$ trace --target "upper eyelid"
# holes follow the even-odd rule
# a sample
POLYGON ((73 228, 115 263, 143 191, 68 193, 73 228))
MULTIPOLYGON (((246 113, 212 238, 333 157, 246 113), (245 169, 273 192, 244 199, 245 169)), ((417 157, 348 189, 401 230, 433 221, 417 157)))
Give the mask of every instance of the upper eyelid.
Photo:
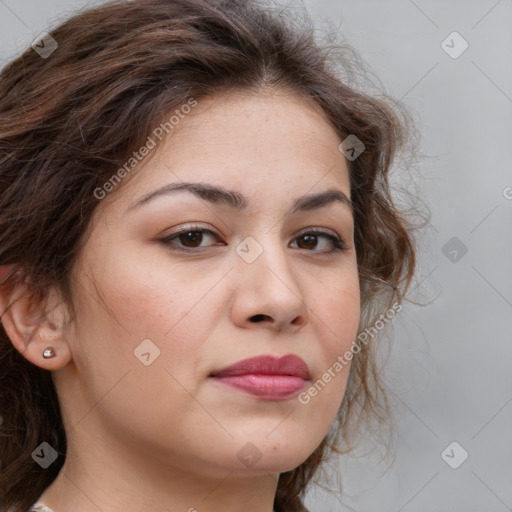
MULTIPOLYGON (((194 225, 186 225, 169 234, 163 237, 166 238, 181 234, 182 232, 199 231, 208 232, 216 236, 223 236, 218 234, 214 227, 209 224, 206 227, 193 224, 194 225)), ((329 228, 312 226, 312 227, 303 228, 299 232, 294 235, 295 237, 300 236, 303 234, 307 234, 310 232, 317 232, 324 235, 331 235, 339 238, 344 240, 343 236, 338 234, 336 231, 329 228)))
MULTIPOLYGON (((299 237, 310 233, 314 233, 317 235, 326 237, 331 239, 331 243, 335 243, 336 240, 340 245, 346 249, 349 249, 349 244, 344 236, 329 228, 316 227, 310 227, 304 228, 294 235, 293 242, 299 237)), ((209 224, 213 229, 208 228, 195 224, 182 226, 172 233, 160 238, 160 240, 168 240, 177 238, 184 233, 196 231, 205 232, 213 236, 218 238, 222 236, 217 234, 215 228, 209 224)))

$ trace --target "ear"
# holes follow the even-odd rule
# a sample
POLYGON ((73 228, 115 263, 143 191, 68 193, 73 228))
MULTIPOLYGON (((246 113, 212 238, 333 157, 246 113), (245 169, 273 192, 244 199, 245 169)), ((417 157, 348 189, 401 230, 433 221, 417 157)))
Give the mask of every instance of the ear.
POLYGON ((0 266, 0 319, 6 333, 15 348, 29 361, 35 365, 48 370, 57 370, 68 364, 72 359, 68 339, 67 319, 69 318, 66 305, 55 288, 51 288, 43 301, 37 301, 27 281, 14 278, 12 282, 3 283, 10 270, 0 266), (44 358, 43 353, 49 347, 53 348, 56 355, 51 358, 44 358))

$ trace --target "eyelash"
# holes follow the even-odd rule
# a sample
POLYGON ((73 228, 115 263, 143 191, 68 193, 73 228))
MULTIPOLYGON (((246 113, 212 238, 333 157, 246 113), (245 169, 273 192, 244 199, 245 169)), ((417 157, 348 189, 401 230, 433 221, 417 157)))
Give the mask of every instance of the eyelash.
MULTIPOLYGON (((202 248, 174 248, 172 242, 180 236, 180 235, 192 232, 197 232, 210 234, 216 237, 218 236, 211 230, 195 225, 193 225, 184 227, 173 233, 165 237, 158 239, 158 241, 162 243, 172 250, 187 252, 199 252, 202 248)), ((310 235, 316 236, 320 235, 330 240, 333 244, 334 248, 328 251, 317 251, 313 250, 309 252, 318 252, 321 254, 331 256, 339 252, 347 250, 347 247, 343 239, 323 230, 317 228, 310 231, 304 231, 297 236, 296 239, 310 235)))

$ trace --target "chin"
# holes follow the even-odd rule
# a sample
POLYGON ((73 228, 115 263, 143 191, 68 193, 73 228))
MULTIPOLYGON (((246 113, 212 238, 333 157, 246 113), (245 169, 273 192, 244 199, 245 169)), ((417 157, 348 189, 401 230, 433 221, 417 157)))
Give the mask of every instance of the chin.
POLYGON ((278 439, 271 440, 267 438, 266 440, 240 443, 241 447, 237 450, 235 467, 230 468, 236 471, 246 475, 252 474, 279 473, 290 471, 302 464, 314 451, 319 444, 313 445, 304 443, 305 438, 297 439, 297 444, 293 444, 293 438, 288 438, 288 442, 282 442, 278 439))

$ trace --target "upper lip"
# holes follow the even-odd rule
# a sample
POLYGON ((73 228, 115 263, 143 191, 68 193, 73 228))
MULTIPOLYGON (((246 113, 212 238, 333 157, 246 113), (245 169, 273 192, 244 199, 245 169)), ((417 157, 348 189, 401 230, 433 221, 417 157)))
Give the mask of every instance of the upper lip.
POLYGON ((300 377, 306 380, 310 380, 310 373, 307 364, 300 357, 290 354, 279 358, 274 356, 266 355, 245 359, 218 371, 212 372, 211 377, 223 377, 249 374, 272 375, 295 376, 300 377))

